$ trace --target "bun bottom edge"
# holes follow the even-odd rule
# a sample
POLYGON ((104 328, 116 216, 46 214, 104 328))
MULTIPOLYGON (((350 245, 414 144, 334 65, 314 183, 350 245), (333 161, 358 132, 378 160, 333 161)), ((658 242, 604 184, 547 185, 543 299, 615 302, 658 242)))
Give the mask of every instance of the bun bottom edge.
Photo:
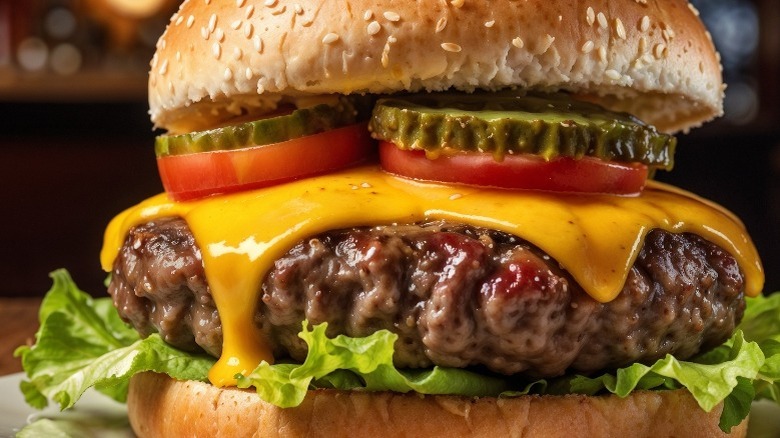
POLYGON ((218 388, 202 382, 175 380, 165 375, 147 372, 132 377, 128 397, 128 412, 131 425, 138 437, 224 436, 229 437, 254 436, 272 437, 393 436, 444 437, 673 437, 745 437, 747 430, 747 419, 726 435, 718 427, 721 405, 708 413, 701 410, 691 395, 685 390, 663 391, 637 391, 625 398, 612 395, 602 396, 567 395, 563 396, 524 396, 508 398, 443 396, 336 390, 310 390, 300 407, 283 409, 262 401, 253 390, 218 388))

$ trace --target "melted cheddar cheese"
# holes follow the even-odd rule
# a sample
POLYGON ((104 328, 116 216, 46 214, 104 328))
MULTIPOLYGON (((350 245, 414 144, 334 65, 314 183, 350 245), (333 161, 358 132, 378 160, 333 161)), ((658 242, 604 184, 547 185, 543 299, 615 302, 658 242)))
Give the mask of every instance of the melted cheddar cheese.
POLYGON ((110 271, 130 227, 161 217, 180 216, 186 220, 201 250, 206 276, 222 322, 224 340, 222 356, 210 372, 209 378, 216 386, 235 385, 234 374, 249 372, 263 360, 273 362, 273 355, 253 325, 253 316, 259 299, 260 285, 275 260, 304 238, 333 229, 387 223, 410 223, 428 219, 444 219, 500 230, 528 240, 554 258, 596 300, 607 303, 619 294, 648 232, 655 228, 677 233, 692 232, 720 246, 733 255, 746 275, 746 293, 751 296, 759 295, 765 278, 756 250, 740 221, 723 208, 676 188, 652 182, 639 197, 563 194, 501 190, 418 182, 390 175, 372 165, 267 188, 185 202, 173 202, 163 193, 125 211, 112 220, 106 232, 101 257, 103 269, 110 271))

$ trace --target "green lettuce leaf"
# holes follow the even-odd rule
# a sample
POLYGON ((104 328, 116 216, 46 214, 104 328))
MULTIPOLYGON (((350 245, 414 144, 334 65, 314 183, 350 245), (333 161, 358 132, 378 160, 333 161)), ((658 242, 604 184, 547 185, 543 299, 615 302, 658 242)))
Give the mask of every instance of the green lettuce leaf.
POLYGON ((700 363, 678 360, 669 354, 651 365, 636 364, 620 369, 614 374, 607 374, 596 377, 575 376, 569 382, 571 392, 592 395, 605 391, 624 397, 639 389, 663 389, 686 388, 693 396, 701 408, 708 412, 724 400, 728 400, 724 407, 724 412, 721 417, 721 426, 725 431, 740 423, 749 413, 753 388, 749 383, 757 376, 766 359, 757 343, 745 341, 742 331, 737 331, 730 341, 727 356, 717 363, 700 363), (746 404, 744 381, 748 383, 751 394, 746 404))
POLYGON ((578 376, 564 379, 553 385, 556 393, 572 392, 593 395, 604 391, 623 397, 638 389, 665 389, 686 388, 693 396, 701 408, 708 412, 723 401, 724 405, 720 420, 720 428, 726 432, 745 419, 749 413, 752 401, 756 398, 767 398, 779 403, 780 387, 780 294, 747 298, 747 309, 738 330, 728 341, 721 346, 690 361, 679 361, 670 355, 649 366, 634 364, 611 373, 593 377, 578 376))
POLYGON ((415 392, 425 394, 456 394, 470 396, 496 396, 510 388, 505 379, 483 375, 460 369, 439 367, 423 370, 400 370, 395 367, 392 360, 397 335, 383 329, 365 338, 353 338, 341 335, 331 339, 326 336, 327 324, 323 323, 310 329, 305 321, 302 332, 298 335, 308 344, 308 354, 303 364, 298 365, 284 364, 273 365, 263 362, 251 374, 237 376, 238 386, 244 388, 254 386, 262 399, 281 407, 293 407, 301 404, 309 387, 335 387, 339 389, 360 389, 375 391, 415 392))
POLYGON ((762 296, 747 299, 747 307, 740 327, 745 333, 746 339, 756 342, 764 353, 766 359, 753 383, 755 389, 756 399, 768 399, 780 404, 780 292, 767 296, 762 296))
POLYGON ((746 298, 746 307, 743 318, 739 327, 745 334, 745 338, 750 341, 762 341, 772 339, 780 341, 780 292, 765 296, 762 295, 754 298, 750 297, 746 298))
MULTIPOLYGON (((326 337, 326 324, 310 327, 305 321, 300 336, 308 345, 309 353, 303 364, 261 364, 247 376, 237 375, 240 387, 254 386, 262 399, 283 407, 295 406, 301 403, 308 389, 320 387, 374 391, 385 390, 431 394, 510 397, 524 394, 609 393, 625 396, 636 390, 660 390, 686 388, 704 410, 710 410, 723 401, 720 427, 726 431, 744 419, 754 398, 765 398, 780 403, 780 294, 748 299, 748 306, 738 331, 723 345, 692 360, 682 362, 669 355, 651 365, 636 364, 597 377, 571 376, 547 381, 516 381, 459 369, 436 367, 425 370, 398 370, 392 365, 393 347, 397 337, 386 330, 364 338, 326 337)), ((63 410, 73 405, 88 387, 93 387, 119 401, 125 400, 130 377, 137 372, 156 371, 180 379, 205 381, 215 359, 180 351, 167 345, 156 334, 143 339, 120 319, 109 298, 94 299, 78 289, 64 269, 52 273, 54 284, 44 300, 40 312, 41 325, 35 346, 23 346, 17 349, 28 377, 20 386, 29 404, 41 408, 54 399, 63 410)))
POLYGON ((130 377, 138 372, 151 371, 165 373, 179 379, 203 380, 214 361, 210 358, 186 353, 165 344, 157 334, 143 339, 120 319, 109 298, 94 299, 76 287, 66 270, 52 272, 53 285, 43 301, 39 314, 41 326, 36 335, 36 344, 32 346, 22 346, 15 351, 15 355, 21 357, 23 366, 29 380, 22 381, 20 388, 31 406, 41 409, 47 405, 49 400, 55 400, 63 410, 71 407, 87 389, 94 386, 97 390, 119 401, 125 401, 130 377))

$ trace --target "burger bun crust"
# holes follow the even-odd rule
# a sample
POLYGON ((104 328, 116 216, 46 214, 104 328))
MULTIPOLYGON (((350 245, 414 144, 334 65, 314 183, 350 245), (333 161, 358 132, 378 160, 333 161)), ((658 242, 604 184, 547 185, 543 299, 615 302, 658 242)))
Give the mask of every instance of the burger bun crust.
POLYGON ((148 372, 134 376, 131 381, 128 402, 130 422, 138 437, 219 436, 233 437, 252 436, 274 437, 393 436, 458 437, 642 437, 653 438, 685 435, 689 437, 745 437, 747 419, 726 435, 718 427, 721 406, 706 414, 687 391, 637 391, 627 397, 570 395, 564 396, 524 396, 508 398, 469 398, 453 396, 428 396, 382 392, 376 393, 358 391, 310 390, 300 407, 282 409, 261 401, 254 391, 234 388, 219 388, 200 382, 174 380, 165 375, 148 372))
POLYGON ((527 90, 571 92, 615 110, 627 111, 667 132, 691 128, 722 113, 723 86, 719 61, 710 37, 694 10, 685 0, 607 1, 494 0, 487 2, 468 0, 420 0, 413 2, 353 0, 302 0, 297 2, 256 0, 185 1, 159 41, 151 66, 149 88, 150 112, 154 124, 175 133, 208 129, 233 117, 271 111, 283 100, 331 94, 370 93, 517 88, 527 90))

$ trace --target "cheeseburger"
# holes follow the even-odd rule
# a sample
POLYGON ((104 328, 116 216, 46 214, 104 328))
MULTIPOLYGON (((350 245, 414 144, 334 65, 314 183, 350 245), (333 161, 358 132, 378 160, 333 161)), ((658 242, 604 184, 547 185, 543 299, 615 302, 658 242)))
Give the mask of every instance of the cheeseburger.
POLYGON ((717 53, 694 8, 684 0, 491 0, 344 1, 306 0, 186 0, 170 21, 150 65, 149 98, 152 122, 167 132, 154 145, 164 192, 122 212, 107 226, 101 258, 114 308, 80 295, 64 272, 54 273, 55 286, 45 304, 37 346, 20 348, 30 381, 22 386, 33 404, 50 397, 68 408, 89 385, 127 402, 131 426, 138 436, 745 436, 751 399, 778 395, 779 337, 764 324, 779 314, 776 301, 761 296, 764 279, 759 257, 742 223, 722 207, 651 178, 672 168, 677 133, 721 115, 724 88, 717 53), (58 368, 45 352, 66 344, 56 336, 88 344, 93 351, 58 368), (97 328, 66 334, 82 318, 97 328))

